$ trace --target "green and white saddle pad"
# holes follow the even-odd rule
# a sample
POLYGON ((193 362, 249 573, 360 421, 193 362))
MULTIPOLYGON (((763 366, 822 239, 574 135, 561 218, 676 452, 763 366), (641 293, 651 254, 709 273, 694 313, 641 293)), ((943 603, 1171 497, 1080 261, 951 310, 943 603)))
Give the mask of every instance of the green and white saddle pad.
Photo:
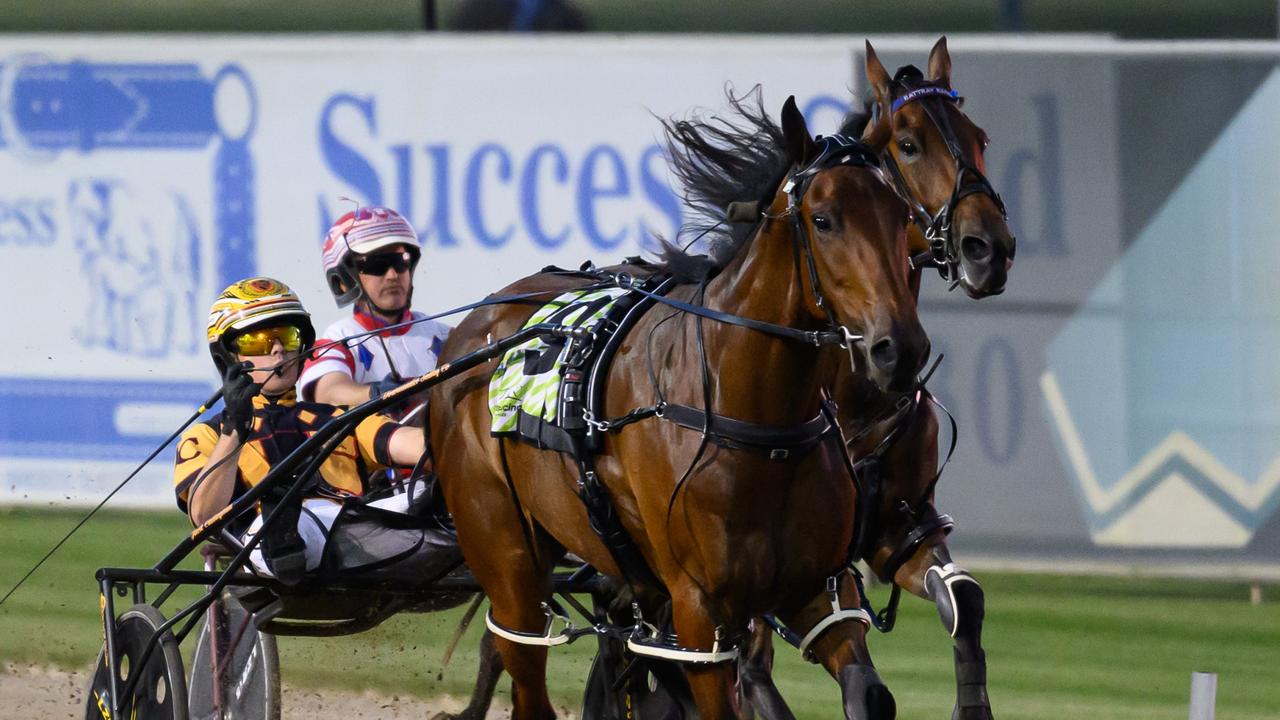
MULTIPOLYGON (((517 432, 520 413, 555 424, 558 412, 562 375, 566 357, 571 348, 567 340, 535 338, 508 351, 503 357, 491 379, 489 390, 489 405, 492 417, 491 431, 496 434, 517 432)), ((608 313, 615 300, 628 291, 621 287, 567 292, 540 308, 526 323, 524 327, 540 324, 555 324, 566 327, 593 329, 608 313)))

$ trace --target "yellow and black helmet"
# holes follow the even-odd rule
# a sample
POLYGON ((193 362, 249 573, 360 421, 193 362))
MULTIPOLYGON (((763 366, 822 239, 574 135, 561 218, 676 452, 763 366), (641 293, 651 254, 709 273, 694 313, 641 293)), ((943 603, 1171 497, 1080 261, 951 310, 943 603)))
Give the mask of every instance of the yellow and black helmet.
POLYGON ((254 328, 278 325, 293 325, 302 332, 302 353, 314 345, 315 331, 308 313, 295 293, 284 283, 268 277, 255 277, 236 282, 225 289, 210 307, 207 329, 209 348, 219 372, 223 372, 231 352, 228 342, 238 334, 254 328))

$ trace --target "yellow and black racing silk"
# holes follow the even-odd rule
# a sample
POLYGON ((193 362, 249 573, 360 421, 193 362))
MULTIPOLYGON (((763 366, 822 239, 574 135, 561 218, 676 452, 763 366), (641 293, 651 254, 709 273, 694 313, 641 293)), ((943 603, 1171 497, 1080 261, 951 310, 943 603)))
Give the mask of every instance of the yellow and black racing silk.
MULTIPOLYGON (((342 409, 330 405, 297 401, 293 390, 284 395, 269 399, 261 395, 254 397, 254 418, 252 430, 238 458, 237 486, 232 497, 237 498, 264 478, 268 471, 330 420, 342 413, 342 409)), ((375 414, 359 424, 354 433, 345 438, 319 468, 320 481, 307 497, 324 497, 336 500, 362 495, 366 489, 364 480, 372 471, 390 467, 392 463, 389 452, 390 436, 402 426, 375 414)), ((221 416, 217 415, 190 428, 182 435, 177 447, 174 477, 177 506, 186 513, 191 488, 200 476, 219 437, 221 416)))

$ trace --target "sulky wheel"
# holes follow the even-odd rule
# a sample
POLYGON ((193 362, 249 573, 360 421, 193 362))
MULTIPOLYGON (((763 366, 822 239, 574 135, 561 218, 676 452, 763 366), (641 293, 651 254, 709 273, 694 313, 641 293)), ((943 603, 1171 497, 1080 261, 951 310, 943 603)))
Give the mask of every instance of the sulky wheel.
POLYGON ((251 614, 229 594, 224 593, 221 599, 211 605, 197 635, 188 690, 190 715, 193 720, 240 718, 251 720, 278 720, 280 716, 279 664, 275 636, 257 631, 251 614))
POLYGON ((138 677, 132 693, 120 701, 117 717, 145 720, 188 720, 185 678, 182 659, 175 637, 167 630, 161 637, 143 668, 139 662, 150 639, 165 621, 160 612, 150 605, 138 604, 121 614, 116 622, 116 647, 118 662, 108 664, 105 646, 99 654, 86 705, 86 717, 90 720, 109 720, 112 716, 110 710, 110 676, 114 669, 118 691, 123 693, 130 679, 138 677))

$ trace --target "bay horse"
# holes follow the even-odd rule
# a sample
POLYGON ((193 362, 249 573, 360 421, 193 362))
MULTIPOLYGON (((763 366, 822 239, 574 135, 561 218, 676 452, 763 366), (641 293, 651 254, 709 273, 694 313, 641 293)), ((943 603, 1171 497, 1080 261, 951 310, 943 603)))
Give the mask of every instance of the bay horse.
MULTIPOLYGON (((903 66, 891 78, 870 42, 866 42, 865 72, 874 99, 862 139, 880 155, 883 164, 911 209, 912 219, 909 235, 913 257, 927 257, 929 264, 935 265, 953 289, 957 285, 975 299, 1002 294, 1016 253, 1016 240, 1007 226, 1004 204, 986 177, 984 154, 990 138, 960 110, 964 100, 951 86, 951 61, 944 35, 934 45, 927 63, 928 79, 915 66, 903 66)), ((920 266, 913 267, 913 285, 918 295, 920 266)))
MULTIPOLYGON (((824 412, 821 390, 833 384, 841 356, 883 391, 910 390, 930 351, 907 283, 906 207, 853 138, 812 139, 793 98, 783 106, 781 128, 764 115, 743 114, 747 128, 716 121, 674 123, 672 162, 682 177, 768 198, 758 224, 726 234, 706 265, 673 251, 665 268, 674 271, 703 266, 667 297, 687 309, 647 312, 619 346, 605 385, 605 410, 613 418, 648 406, 668 408, 606 436, 594 465, 620 523, 653 578, 629 577, 639 597, 669 597, 675 634, 681 647, 706 651, 738 639, 752 616, 773 611, 797 633, 807 633, 840 608, 856 608, 861 600, 851 576, 843 572, 854 529, 855 488, 843 472, 839 441, 826 431, 793 452, 762 454, 758 448, 723 441, 724 428, 749 426, 775 433, 810 426, 824 412), (674 407, 694 408, 703 421, 701 432, 670 420, 674 407), (838 355, 802 339, 838 335, 847 338, 838 355)), ((489 433, 488 382, 493 369, 481 367, 433 389, 430 424, 437 473, 468 565, 490 599, 492 622, 510 633, 537 634, 545 628, 549 570, 567 549, 608 575, 623 576, 621 564, 596 532, 576 488, 583 481, 572 459, 489 433)), ((849 719, 893 718, 893 698, 876 675, 866 648, 864 623, 842 622, 829 626, 810 644, 810 654, 840 681, 849 719)), ((553 718, 545 683, 546 648, 499 637, 495 642, 512 682, 515 719, 553 718)), ((450 336, 443 355, 453 358, 520 329, 536 308, 492 305, 471 313, 450 336)), ((711 720, 736 716, 734 663, 712 662, 685 667, 699 716, 711 720)), ((544 272, 506 287, 504 294, 572 288, 574 280, 544 272)))
MULTIPOLYGON (((842 367, 832 392, 861 477, 858 555, 882 581, 906 590, 937 605, 940 619, 954 642, 957 695, 954 717, 960 720, 982 720, 993 717, 986 688, 986 662, 981 643, 985 596, 975 579, 955 563, 945 541, 953 524, 932 505, 938 478, 938 421, 932 396, 923 387, 915 397, 889 397, 842 367)), ((958 285, 975 299, 1003 293, 1017 243, 1008 228, 1003 203, 986 178, 983 153, 989 143, 985 132, 960 111, 960 99, 950 84, 951 63, 944 36, 934 45, 928 60, 928 78, 913 66, 902 67, 891 78, 868 41, 866 48, 866 76, 875 98, 871 116, 855 113, 847 117, 840 133, 858 134, 878 153, 912 210, 910 237, 914 259, 911 275, 912 292, 918 294, 923 266, 936 265, 952 289, 958 285)), ((772 659, 771 632, 760 622, 743 662, 745 692, 765 718, 791 718, 768 674, 772 659)))

